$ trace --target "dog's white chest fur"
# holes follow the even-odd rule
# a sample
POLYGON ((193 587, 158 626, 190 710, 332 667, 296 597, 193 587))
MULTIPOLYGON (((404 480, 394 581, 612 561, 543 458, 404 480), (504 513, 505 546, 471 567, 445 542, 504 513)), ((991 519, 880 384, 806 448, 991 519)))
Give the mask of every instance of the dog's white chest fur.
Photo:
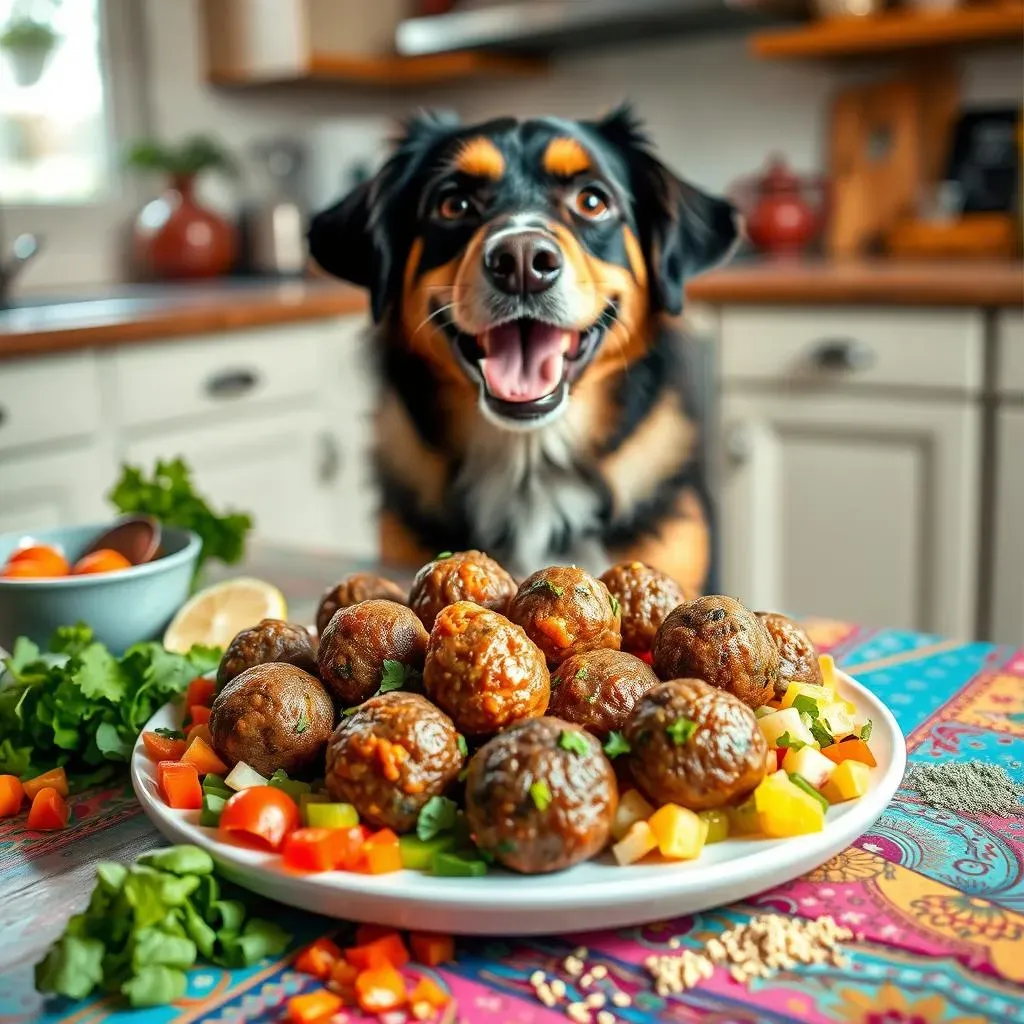
POLYGON ((598 535, 602 499, 580 470, 573 455, 577 449, 570 422, 564 416, 550 424, 530 432, 509 431, 480 419, 456 482, 462 495, 476 536, 489 552, 505 562, 512 572, 522 577, 552 563, 575 564, 597 574, 607 568, 607 557, 598 535))

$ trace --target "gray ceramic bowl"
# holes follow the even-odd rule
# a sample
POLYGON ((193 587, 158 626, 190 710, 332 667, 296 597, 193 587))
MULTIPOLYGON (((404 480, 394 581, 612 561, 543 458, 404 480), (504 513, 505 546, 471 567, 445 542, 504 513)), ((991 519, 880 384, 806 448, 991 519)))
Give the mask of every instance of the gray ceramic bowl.
MULTIPOLYGON (((16 637, 24 635, 43 646, 57 627, 83 622, 92 628, 97 638, 118 655, 135 642, 159 638, 180 606, 187 600, 201 545, 198 535, 181 529, 163 528, 162 540, 163 556, 151 562, 111 573, 44 579, 0 579, 0 646, 10 650, 16 637)), ((34 542, 60 545, 71 564, 112 524, 104 524, 58 528, 30 533, 34 542)), ((27 534, 0 534, 0 565, 4 564, 27 534)))

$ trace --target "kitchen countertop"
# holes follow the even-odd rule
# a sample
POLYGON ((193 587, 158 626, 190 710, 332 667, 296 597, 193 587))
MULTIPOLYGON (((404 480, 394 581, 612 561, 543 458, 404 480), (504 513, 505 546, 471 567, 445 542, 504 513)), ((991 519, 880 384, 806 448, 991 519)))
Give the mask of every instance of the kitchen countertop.
POLYGON ((332 281, 312 280, 280 282, 255 279, 238 279, 187 285, 137 285, 67 297, 59 301, 28 300, 0 313, 0 358, 44 354, 154 340, 361 313, 368 309, 364 291, 332 281))
POLYGON ((822 305, 851 304, 926 306, 1018 307, 1024 304, 1024 263, 1017 261, 932 262, 870 261, 834 262, 796 259, 767 262, 738 262, 695 279, 686 289, 691 301, 713 304, 822 305))

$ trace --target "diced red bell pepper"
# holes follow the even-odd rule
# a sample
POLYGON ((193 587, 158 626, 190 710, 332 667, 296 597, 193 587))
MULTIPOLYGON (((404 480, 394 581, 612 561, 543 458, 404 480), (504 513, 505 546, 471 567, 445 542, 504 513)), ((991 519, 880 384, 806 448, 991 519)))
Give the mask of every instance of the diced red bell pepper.
POLYGON ((19 813, 24 797, 24 788, 17 776, 10 774, 0 775, 0 818, 10 817, 19 813))
POLYGON ((190 725, 208 724, 210 718, 213 710, 207 705, 196 704, 191 706, 189 710, 188 720, 190 725))
POLYGON ((147 731, 142 734, 144 747, 149 757, 158 762, 167 760, 174 761, 180 761, 188 746, 187 740, 168 737, 151 731, 147 731))
POLYGON ((202 677, 197 677, 190 682, 186 690, 184 702, 185 707, 190 709, 195 705, 201 705, 208 706, 212 704, 216 691, 216 684, 215 680, 202 677))
POLYGON ((207 745, 212 748, 213 744, 212 737, 208 723, 198 723, 189 726, 186 732, 186 740, 190 743, 197 737, 202 738, 207 745))
MULTIPOLYGON (((303 827, 291 832, 285 839, 283 850, 284 861, 287 866, 297 870, 315 872, 335 870, 340 861, 349 859, 348 841, 344 833, 350 830, 339 830, 317 827, 303 827)), ((361 835, 358 844, 361 846, 361 835)))
POLYGON ((433 967, 454 960, 455 946, 453 936, 438 933, 412 932, 410 936, 410 946, 414 959, 420 963, 433 967))
POLYGON ((294 963, 294 969, 299 972, 309 974, 323 981, 330 979, 335 965, 342 959, 342 953, 340 949, 332 940, 325 938, 320 938, 311 943, 299 952, 294 963))
POLYGON ((202 805, 202 790, 197 769, 194 764, 182 761, 159 761, 157 767, 158 783, 161 794, 168 806, 177 809, 200 809, 202 805))
POLYGON ((397 968, 405 966, 409 961, 409 954, 398 932, 390 931, 370 943, 350 948, 344 951, 345 959, 354 966, 362 970, 387 965, 397 968))
POLYGON ((28 814, 27 825, 30 830, 46 831, 63 829, 67 825, 70 814, 70 810, 62 795, 54 787, 45 787, 36 793, 28 814))
POLYGON ((61 767, 57 767, 22 783, 27 800, 34 800, 35 796, 44 788, 50 787, 56 789, 64 798, 69 795, 68 784, 65 769, 61 767))
POLYGON ((366 859, 367 869, 371 874, 387 873, 403 869, 398 836, 391 829, 383 829, 371 835, 365 842, 363 850, 366 859))
POLYGON ((361 1009, 367 1014, 378 1014, 399 1008, 405 1004, 407 997, 403 976, 392 966, 386 964, 379 967, 374 967, 360 971, 355 980, 356 998, 361 1009))

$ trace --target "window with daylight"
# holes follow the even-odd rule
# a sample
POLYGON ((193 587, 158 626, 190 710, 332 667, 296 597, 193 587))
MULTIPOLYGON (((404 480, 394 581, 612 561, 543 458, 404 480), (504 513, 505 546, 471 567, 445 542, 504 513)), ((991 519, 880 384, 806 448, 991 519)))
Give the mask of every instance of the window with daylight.
POLYGON ((111 160, 106 95, 101 64, 101 0, 0 0, 0 203, 9 206, 39 204, 60 205, 89 203, 104 198, 109 185, 111 160))

